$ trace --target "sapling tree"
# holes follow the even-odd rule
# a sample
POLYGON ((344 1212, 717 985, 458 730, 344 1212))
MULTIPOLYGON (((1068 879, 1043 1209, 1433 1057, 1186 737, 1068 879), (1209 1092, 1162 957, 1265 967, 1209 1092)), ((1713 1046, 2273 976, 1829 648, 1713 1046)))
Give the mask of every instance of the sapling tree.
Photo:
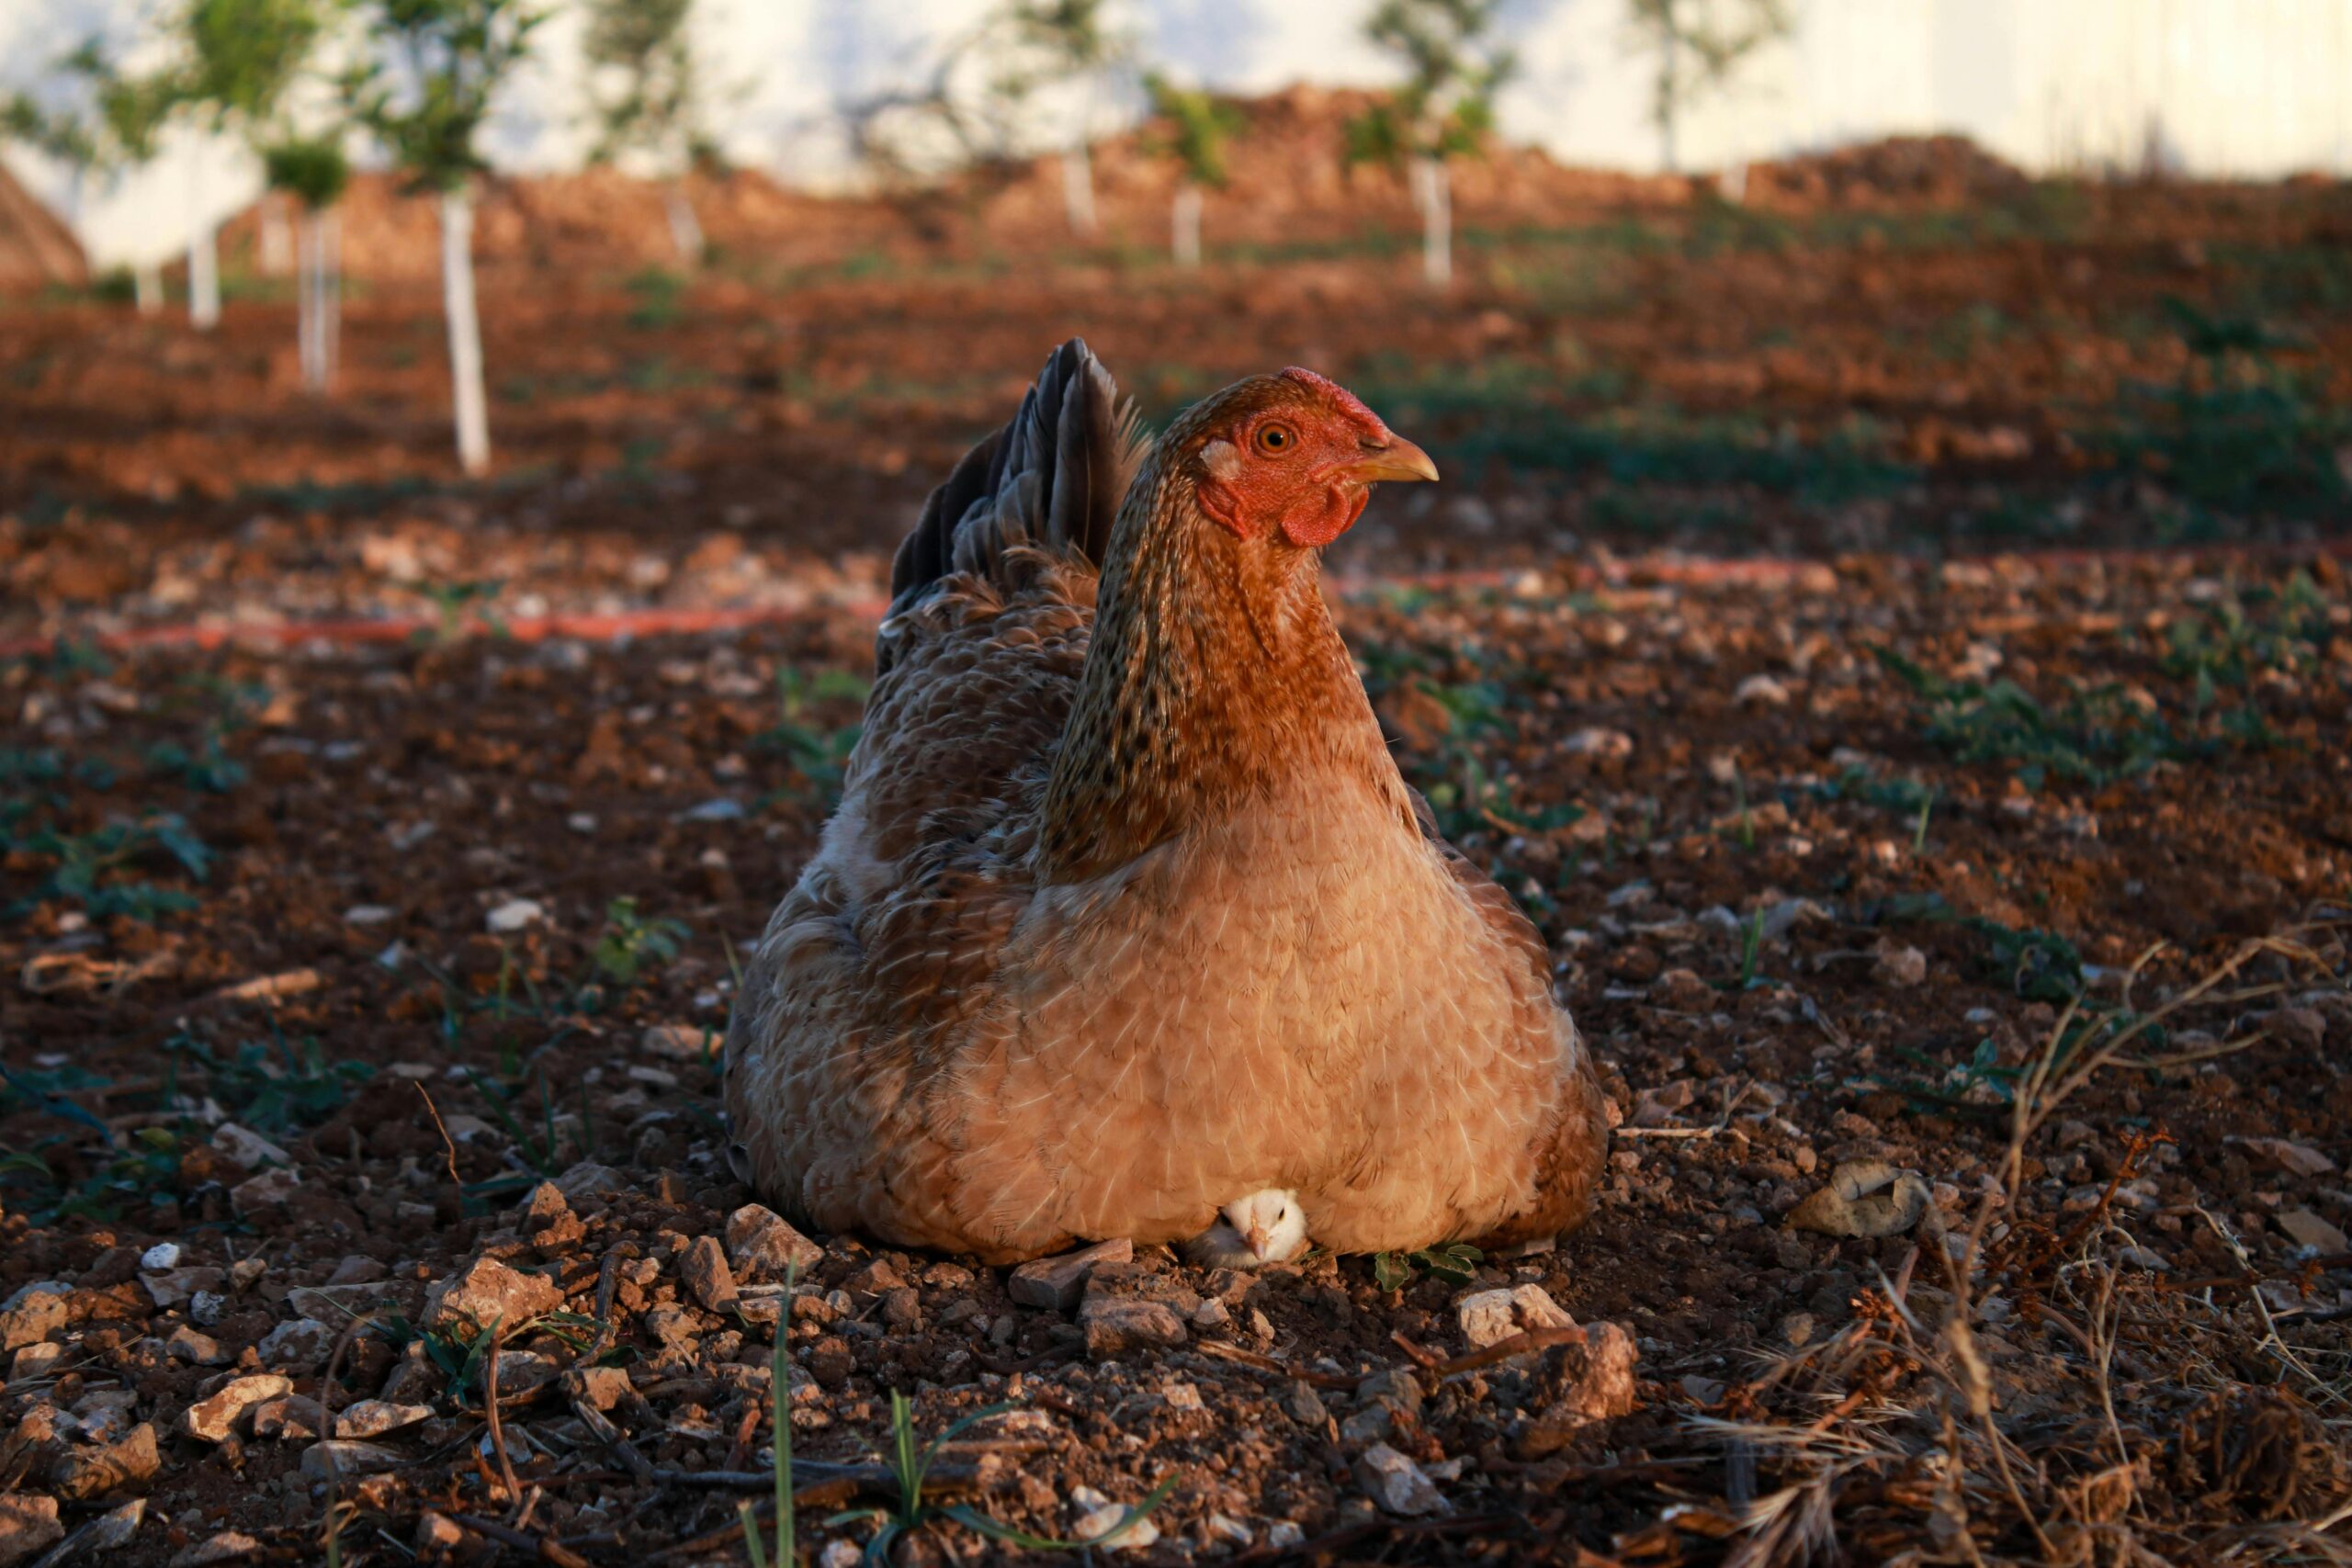
POLYGON ((1452 276, 1451 158, 1478 153, 1493 123, 1493 97, 1515 69, 1514 54, 1489 38, 1502 0, 1380 0, 1364 26, 1369 39, 1405 65, 1408 80, 1348 126, 1350 159, 1406 166, 1424 224, 1424 272, 1431 286, 1447 286, 1452 276))
MULTIPOLYGON (((187 0, 177 22, 187 62, 179 73, 180 98, 198 128, 213 135, 237 134, 257 150, 274 130, 288 95, 324 30, 328 0, 187 0)), ((191 310, 204 326, 219 318, 219 278, 216 223, 201 205, 201 192, 192 180, 190 251, 191 310)))
POLYGON ((406 173, 412 188, 439 196, 444 304, 452 374, 457 445, 461 467, 469 476, 487 472, 491 453, 471 251, 473 182, 486 168, 475 139, 499 89, 526 56, 530 37, 546 15, 527 0, 366 0, 361 9, 374 53, 346 81, 349 100, 357 121, 374 135, 406 173))
MULTIPOLYGON (((14 94, 0 109, 0 137, 18 141, 67 164, 72 172, 74 206, 78 209, 83 188, 92 175, 116 175, 153 160, 162 130, 177 103, 177 82, 164 75, 134 76, 124 73, 95 37, 58 62, 59 76, 81 84, 87 100, 74 109, 48 108, 24 93, 14 94)), ((151 259, 133 265, 135 299, 142 315, 161 310, 164 288, 159 267, 151 259)))
POLYGON ((1180 177, 1171 209, 1171 253, 1179 266, 1198 267, 1201 258, 1201 220, 1204 189, 1222 188, 1227 179, 1226 142, 1242 129, 1244 118, 1237 105, 1204 91, 1179 86, 1160 73, 1147 74, 1145 84, 1153 109, 1165 128, 1147 144, 1176 164, 1180 177))
POLYGON ((288 132, 262 148, 266 186, 296 202, 300 215, 297 251, 299 348, 304 384, 317 391, 331 387, 338 357, 340 314, 340 228, 334 208, 348 183, 350 168, 338 133, 306 137, 288 132))
POLYGON ((1012 49, 1027 63, 1015 66, 1007 80, 1023 80, 1021 85, 1069 84, 1079 92, 1070 141, 1061 156, 1066 213, 1073 233, 1091 237, 1097 227, 1089 146, 1099 96, 1112 73, 1124 66, 1129 55, 1128 43, 1107 25, 1105 0, 1011 0, 1004 13, 1012 49))
POLYGON ((684 175, 709 150, 698 122, 700 85, 688 28, 695 0, 590 0, 582 49, 590 71, 588 91, 599 130, 591 156, 600 163, 633 152, 648 157, 662 174, 668 222, 674 247, 684 265, 697 266, 704 256, 705 236, 684 188, 684 175))
POLYGON ((1650 116, 1659 136, 1662 165, 1669 172, 1679 169, 1678 125, 1683 113, 1706 93, 1722 88, 1757 51, 1793 32, 1793 19, 1789 0, 1629 0, 1631 32, 1636 47, 1655 55, 1650 116))

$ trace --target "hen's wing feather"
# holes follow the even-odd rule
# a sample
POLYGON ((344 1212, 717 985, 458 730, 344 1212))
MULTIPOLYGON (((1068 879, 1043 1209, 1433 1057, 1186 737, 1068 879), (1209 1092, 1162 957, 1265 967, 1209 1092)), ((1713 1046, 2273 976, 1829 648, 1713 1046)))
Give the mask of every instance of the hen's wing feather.
POLYGON ((902 543, 893 566, 893 610, 909 607, 952 573, 971 573, 1009 588, 1019 581, 1016 550, 1034 546, 1057 558, 1073 554, 1099 570, 1119 505, 1146 450, 1133 405, 1121 400, 1110 375, 1080 339, 1073 338, 1055 351, 1007 427, 974 447, 930 498, 916 527, 902 543))
MULTIPOLYGON (((1475 1239, 1490 1248, 1556 1235, 1577 1226, 1587 1217, 1607 1145, 1608 1127, 1598 1078, 1572 1022, 1561 1012, 1561 1026, 1568 1032, 1568 1050, 1562 1066, 1561 1098, 1555 1119, 1538 1138, 1530 1205, 1497 1229, 1475 1239)), ((1527 963, 1543 989, 1550 991, 1550 953, 1540 933, 1502 886, 1443 837, 1430 804, 1419 790, 1407 787, 1424 839, 1435 848, 1487 926, 1511 953, 1527 963)))
POLYGON ((734 1133, 758 1187, 823 1228, 856 1228, 906 1242, 952 1246, 954 1130, 940 1123, 933 1081, 951 1066, 944 1045, 985 1002, 1010 931, 1031 895, 1025 870, 1046 772, 1071 705, 1091 630, 1097 569, 1125 485, 1141 456, 1132 409, 1081 341, 1057 349, 1009 425, 975 446, 933 494, 893 563, 893 604, 877 635, 877 675, 836 811, 818 853, 775 916, 749 970, 729 1035, 727 1092, 734 1133))

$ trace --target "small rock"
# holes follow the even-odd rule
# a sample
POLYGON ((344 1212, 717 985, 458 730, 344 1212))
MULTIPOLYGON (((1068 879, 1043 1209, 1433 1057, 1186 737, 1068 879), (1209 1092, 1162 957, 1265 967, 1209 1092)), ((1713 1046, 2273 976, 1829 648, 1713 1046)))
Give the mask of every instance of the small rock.
POLYGON ((176 1269, 183 1255, 181 1247, 176 1243, 166 1241, 153 1246, 140 1256, 140 1269, 142 1273, 163 1273, 176 1269))
POLYGON ((1328 1411, 1315 1388, 1305 1381, 1295 1381, 1283 1393, 1280 1404, 1287 1416, 1303 1426, 1317 1428, 1323 1427, 1328 1419, 1328 1411))
POLYGON ((252 1432, 256 1440, 307 1441, 322 1435, 322 1415, 316 1401, 307 1396, 290 1395, 263 1402, 253 1408, 252 1432))
POLYGON ((1509 1289, 1494 1289, 1467 1294, 1457 1304, 1457 1317, 1464 1334, 1473 1350, 1487 1348, 1519 1334, 1535 1329, 1575 1326, 1573 1318, 1540 1286, 1529 1284, 1509 1289))
POLYGON ((65 1298, 51 1292, 26 1295, 18 1304, 0 1313, 0 1349, 11 1351, 43 1341, 66 1327, 70 1314, 65 1298))
POLYGON ((217 1366, 226 1364, 229 1359, 214 1339, 183 1324, 175 1328, 165 1341, 165 1350, 175 1359, 199 1366, 217 1366))
POLYGON ((1192 1313, 1190 1321, 1193 1327, 1205 1330, 1224 1327, 1231 1323, 1231 1313, 1222 1300, 1209 1298, 1192 1313))
POLYGON ((217 1444, 232 1437, 239 1421, 249 1409, 264 1401, 289 1394, 293 1385, 288 1378, 275 1374, 254 1374, 236 1378, 208 1397, 191 1405, 180 1417, 180 1431, 198 1440, 217 1444))
POLYGON ((496 934, 512 934, 545 919, 544 908, 537 902, 526 898, 514 898, 502 903, 491 909, 486 918, 487 931, 496 934))
POLYGON ((209 1564, 256 1555, 261 1551, 261 1543, 254 1537, 244 1532, 232 1529, 220 1531, 201 1542, 191 1545, 171 1560, 169 1568, 204 1568, 209 1564))
POLYGON ((585 1227, 571 1207, 562 1191, 553 1182, 542 1180, 534 1187, 526 1201, 523 1227, 534 1245, 544 1252, 570 1246, 584 1238, 585 1227))
POLYGON ((398 1450, 368 1442, 328 1439, 314 1442, 303 1451, 300 1468, 304 1478, 323 1483, 330 1478, 330 1465, 345 1478, 394 1470, 406 1462, 406 1457, 398 1450))
POLYGON ((243 1168, 253 1170, 266 1166, 287 1167, 292 1165, 292 1156, 279 1145, 234 1122, 223 1122, 213 1134, 210 1145, 243 1168))
POLYGON ((1185 1344, 1187 1336, 1183 1323, 1171 1307, 1162 1302, 1133 1298, 1089 1296, 1080 1308, 1079 1323, 1085 1331, 1088 1354, 1097 1359, 1112 1358, 1132 1350, 1171 1348, 1185 1344))
POLYGON ((740 1292, 718 1238, 705 1235, 691 1242, 680 1261, 681 1277, 695 1299, 711 1312, 725 1313, 734 1305, 740 1292))
POLYGON ((10 1368, 9 1382, 22 1382, 47 1377, 53 1374, 64 1356, 65 1348, 59 1344, 45 1342, 21 1347, 14 1354, 10 1368))
POLYGON ((573 1399, 601 1413, 608 1413, 635 1397, 633 1385, 625 1369, 617 1367, 575 1368, 563 1374, 564 1386, 573 1399))
POLYGON ((1114 1551, 1138 1551, 1154 1545, 1160 1536, 1158 1528, 1148 1516, 1128 1521, 1129 1510, 1125 1505, 1108 1502, 1081 1513, 1072 1528, 1075 1540, 1114 1551))
POLYGON ((864 1560, 864 1553, 855 1543, 846 1539, 837 1539, 828 1543, 818 1558, 820 1568, 858 1568, 864 1560))
POLYGON ((1829 1183, 1797 1205, 1783 1223, 1790 1227, 1846 1237, 1880 1237, 1902 1234, 1915 1226, 1928 1209, 1931 1194, 1928 1183, 1917 1172, 1899 1169, 1881 1160, 1843 1162, 1833 1170, 1829 1183))
MULTIPOLYGON (((335 1416, 335 1435, 341 1438, 374 1438, 414 1426, 431 1418, 435 1412, 429 1404, 404 1404, 374 1399, 356 1402, 335 1416)), ((505 1380, 502 1376, 502 1393, 505 1380)))
POLYGON ((161 1468, 156 1431, 151 1424, 141 1423, 120 1440, 99 1449, 81 1448, 67 1450, 52 1470, 52 1487, 59 1498, 71 1502, 90 1502, 146 1490, 161 1468))
POLYGON ((2277 1225, 2300 1246, 2328 1254, 2340 1254, 2352 1250, 2352 1240, 2348 1240, 2344 1231, 2306 1208, 2280 1212, 2276 1217, 2277 1225))
POLYGON ((1547 1349, 1537 1370, 1527 1406, 1535 1416, 1519 1438, 1520 1457, 1532 1461, 1567 1445, 1586 1425, 1631 1414, 1638 1403, 1634 1372, 1639 1355, 1636 1340, 1621 1325, 1604 1322, 1588 1326, 1583 1342, 1547 1349))
POLYGON ((40 1568, 78 1561, 106 1562, 110 1554, 129 1547, 135 1539, 144 1517, 148 1501, 141 1496, 122 1504, 88 1521, 57 1550, 40 1560, 40 1568))
POLYGON ((1181 1411, 1201 1411, 1206 1407, 1196 1385, 1186 1382, 1171 1382, 1162 1389, 1161 1397, 1170 1409, 1181 1411))
POLYGON ((1304 1527, 1293 1520, 1279 1520, 1272 1523, 1267 1529, 1267 1546, 1277 1551, 1285 1551, 1302 1545, 1306 1539, 1304 1527))
POLYGON ((640 1047, 651 1055, 670 1059, 696 1063, 707 1061, 716 1048, 717 1038, 712 1031, 697 1025, 663 1024, 650 1026, 640 1034, 640 1047))
POLYGON ((759 1204, 747 1204, 729 1213, 723 1230, 729 1260, 736 1272, 750 1280, 783 1280, 790 1270, 806 1273, 824 1258, 823 1249, 770 1210, 759 1204))
POLYGON ((1783 684, 1770 674, 1758 673, 1747 678, 1740 682, 1734 694, 1735 701, 1744 706, 1786 706, 1790 700, 1789 694, 1783 684))
POLYGON ((1397 1516, 1413 1517, 1443 1511, 1446 1502, 1425 1472, 1409 1458, 1385 1443, 1374 1443, 1355 1459, 1353 1468, 1359 1485, 1382 1509, 1397 1516))
POLYGON ((570 1168, 555 1179, 558 1190, 569 1201, 577 1202, 594 1195, 606 1193, 622 1193, 630 1190, 630 1183, 621 1172, 609 1166, 591 1161, 582 1161, 570 1168))
POLYGON ((886 1292, 881 1298, 878 1315, 887 1326, 912 1331, 921 1328, 922 1321, 920 1294, 913 1287, 900 1286, 886 1292))
POLYGON ((2327 1029, 2325 1014, 2313 1008, 2290 1007, 2278 1009, 2259 1021, 2262 1031, 2270 1037, 2292 1047, 2316 1052, 2323 1047, 2327 1029))
POLYGON ((1908 988, 1921 984, 1926 979, 1928 965, 1926 955, 1918 948, 1900 943, 1889 938, 1881 938, 1876 946, 1871 977, 1880 984, 1900 988, 1908 988))
POLYGON ((464 1543, 465 1534, 461 1527, 445 1514, 431 1509, 421 1514, 413 1540, 413 1549, 420 1555, 451 1552, 464 1543))
POLYGON ((291 1368, 307 1372, 316 1367, 332 1348, 336 1331, 316 1318, 302 1317, 277 1325, 258 1342, 255 1352, 266 1366, 281 1369, 291 1368))
POLYGON ((1812 1342, 1816 1331, 1816 1319, 1811 1312, 1792 1312, 1781 1318, 1776 1326, 1775 1335, 1791 1348, 1801 1348, 1812 1342))
POLYGON ((497 1325, 511 1331, 534 1319, 561 1309, 565 1300, 560 1288, 541 1275, 520 1272, 492 1258, 479 1258, 458 1275, 436 1283, 427 1293, 424 1315, 428 1325, 438 1328, 467 1323, 487 1329, 497 1325))
POLYGON ((1616 761, 1629 756, 1634 748, 1634 739, 1623 730, 1596 727, 1586 727, 1574 732, 1562 743, 1561 750, 1565 755, 1588 757, 1601 761, 1616 761))
POLYGON ((1054 1258, 1037 1259, 1014 1268, 1008 1280, 1008 1292, 1015 1303, 1067 1313, 1078 1304, 1088 1280, 1097 1265, 1130 1262, 1134 1257, 1133 1241, 1125 1238, 1103 1242, 1054 1258))
POLYGON ((59 1519, 59 1502, 52 1496, 21 1493, 0 1494, 0 1568, 11 1568, 63 1540, 64 1530, 59 1519))
POLYGON ((1252 1540, 1252 1533, 1246 1525, 1221 1513, 1212 1513, 1203 1520, 1204 1536, 1211 1542, 1237 1549, 1247 1548, 1252 1540))

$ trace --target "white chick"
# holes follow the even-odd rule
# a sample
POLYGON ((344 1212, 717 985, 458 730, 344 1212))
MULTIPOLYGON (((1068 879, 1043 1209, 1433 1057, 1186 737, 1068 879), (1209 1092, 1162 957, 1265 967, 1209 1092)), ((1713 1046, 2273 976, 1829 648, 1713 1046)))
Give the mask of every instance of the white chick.
POLYGON ((1308 1238, 1304 1212, 1291 1190, 1269 1189, 1253 1192, 1227 1204, 1211 1228, 1183 1244, 1184 1256, 1199 1266, 1252 1269, 1295 1257, 1306 1248, 1308 1238))

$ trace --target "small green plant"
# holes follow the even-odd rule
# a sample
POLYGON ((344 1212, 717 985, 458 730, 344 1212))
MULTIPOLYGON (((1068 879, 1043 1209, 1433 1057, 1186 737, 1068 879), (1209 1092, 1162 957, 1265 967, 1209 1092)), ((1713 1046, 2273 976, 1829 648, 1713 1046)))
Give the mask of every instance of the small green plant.
POLYGON ((658 267, 647 267, 628 277, 624 286, 633 303, 626 320, 631 328, 656 332, 676 326, 684 318, 687 280, 677 273, 658 267))
POLYGON ((2194 760, 2221 750, 2221 741, 2177 733, 2156 710, 2139 705, 2117 684, 2076 689, 2062 705, 2047 706, 2013 681, 1954 681, 1937 675, 1892 649, 1878 649, 1880 662, 1926 702, 1926 734, 1963 763, 1999 761, 2018 763, 2017 777, 2030 790, 2039 791, 2052 775, 2098 788, 2143 773, 2163 761, 2194 760))
POLYGON ((306 1037, 299 1047, 277 1032, 272 1043, 246 1043, 225 1057, 198 1037, 182 1031, 163 1042, 166 1061, 164 1098, 167 1106, 177 1102, 182 1074, 200 1076, 203 1094, 243 1124, 267 1136, 304 1129, 324 1121, 347 1102, 353 1091, 374 1075, 373 1066, 360 1061, 329 1061, 316 1037, 306 1037))
POLYGON ((1178 1481, 1172 1476, 1153 1489, 1141 1503, 1131 1506, 1114 1527, 1088 1540, 1063 1540, 1034 1535, 994 1520, 968 1505, 932 1505, 922 1499, 923 1483, 943 1448, 956 1437, 981 1422, 1014 1408, 1011 1404, 989 1406, 954 1423, 927 1446, 922 1445, 913 1428, 912 1405, 899 1391, 891 1391, 892 1451, 888 1460, 899 1495, 894 1508, 851 1510, 831 1517, 828 1527, 872 1519, 881 1526, 864 1550, 864 1562, 883 1565, 893 1561, 893 1543, 936 1517, 946 1517, 987 1538, 1027 1551, 1085 1551, 1114 1542, 1153 1511, 1173 1492, 1178 1481))
POLYGON ((198 900, 185 892, 127 877, 123 874, 142 863, 168 862, 199 883, 208 878, 212 852, 175 814, 156 814, 134 820, 117 819, 89 832, 67 834, 44 827, 20 835, 11 830, 0 836, 0 849, 54 861, 54 867, 30 897, 9 908, 19 916, 51 897, 75 902, 93 920, 122 917, 151 924, 166 915, 196 908, 198 900))
POLYGON ((446 584, 427 583, 420 591, 435 607, 435 624, 430 631, 419 631, 416 640, 434 646, 447 647, 463 639, 471 620, 477 618, 495 635, 503 638, 510 635, 503 622, 490 606, 504 585, 502 580, 476 580, 446 584))
POLYGON ((684 923, 673 919, 647 919, 639 914, 637 898, 626 896, 614 898, 607 905, 605 927, 594 951, 593 959, 597 970, 610 982, 624 988, 634 986, 642 976, 675 960, 689 931, 684 923))
POLYGON ((854 701, 863 705, 870 691, 870 683, 847 670, 826 668, 810 676, 793 665, 783 665, 777 671, 779 722, 756 739, 755 745, 786 753, 828 805, 838 797, 847 762, 863 730, 858 723, 830 729, 812 724, 811 705, 820 702, 854 701))
MULTIPOLYGON (((774 1432, 772 1445, 773 1507, 776 1529, 772 1559, 778 1568, 795 1568, 797 1562, 796 1506, 791 1481, 790 1372, 793 1366, 788 1354, 788 1335, 779 1330, 772 1353, 770 1390, 774 1432)), ((748 1499, 739 1504, 739 1517, 753 1568, 769 1568, 771 1553, 754 1519, 754 1505, 748 1499)), ((798 1276, 797 1265, 787 1264, 785 1282, 786 1301, 794 1294, 798 1276)))
MULTIPOLYGON (((515 1154, 538 1179, 551 1179, 592 1154, 592 1129, 585 1118, 583 1086, 582 1115, 576 1129, 567 1129, 557 1121, 556 1100, 542 1066, 537 1071, 536 1085, 539 1100, 538 1126, 535 1129, 526 1124, 516 1094, 469 1067, 464 1069, 466 1077, 485 1100, 493 1120, 513 1144, 515 1154)), ((475 1197, 529 1184, 530 1178, 512 1174, 469 1185, 466 1195, 475 1197)))
POLYGON ((1457 1286, 1473 1281, 1484 1256, 1479 1248, 1462 1241, 1402 1253, 1385 1252, 1374 1255, 1372 1267, 1376 1288, 1387 1292, 1404 1289, 1422 1274, 1457 1286))
POLYGON ((1759 906, 1741 928, 1738 966, 1735 978, 1724 988, 1743 993, 1759 985, 1759 969, 1764 933, 1765 910, 1759 906))
MULTIPOLYGON (((387 1312, 372 1327, 397 1348, 421 1343, 429 1358, 447 1378, 448 1396, 463 1404, 482 1397, 485 1364, 492 1345, 512 1345, 541 1333, 558 1338, 576 1355, 584 1355, 597 1344, 603 1326, 593 1317, 569 1312, 555 1312, 535 1316, 506 1329, 496 1319, 488 1324, 461 1322, 441 1326, 416 1325, 397 1312, 387 1312)), ((590 1365, 609 1365, 629 1354, 618 1348, 600 1354, 590 1365)))

